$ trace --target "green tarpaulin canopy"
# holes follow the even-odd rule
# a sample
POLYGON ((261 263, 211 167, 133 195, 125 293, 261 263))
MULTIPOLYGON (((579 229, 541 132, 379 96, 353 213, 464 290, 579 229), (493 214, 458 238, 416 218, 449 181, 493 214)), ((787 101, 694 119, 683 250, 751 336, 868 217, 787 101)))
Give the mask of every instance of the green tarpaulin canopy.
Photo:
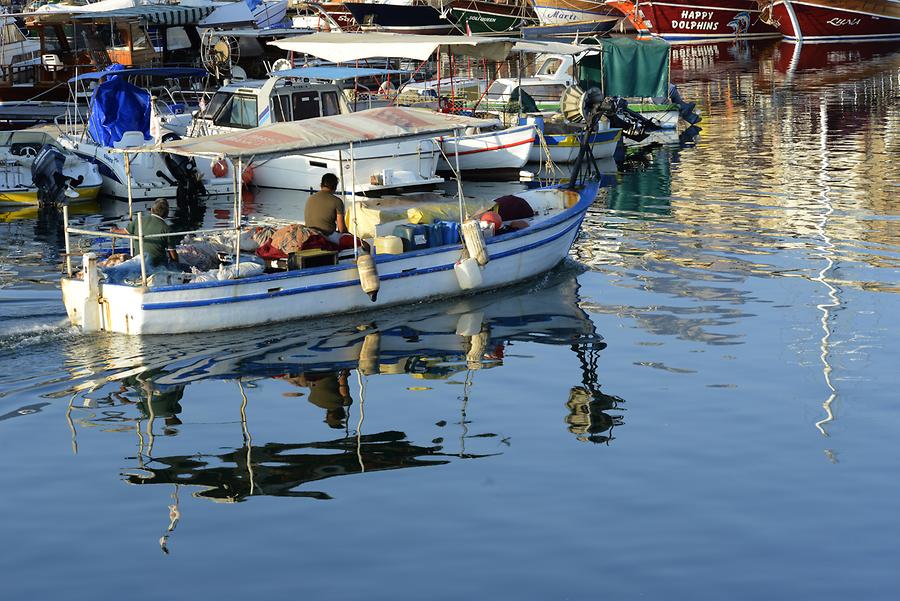
POLYGON ((620 37, 595 40, 601 48, 601 53, 587 55, 579 61, 578 77, 580 86, 585 90, 591 87, 600 88, 606 96, 635 97, 667 97, 669 85, 669 56, 670 46, 666 41, 655 39, 638 40, 631 38, 620 37))

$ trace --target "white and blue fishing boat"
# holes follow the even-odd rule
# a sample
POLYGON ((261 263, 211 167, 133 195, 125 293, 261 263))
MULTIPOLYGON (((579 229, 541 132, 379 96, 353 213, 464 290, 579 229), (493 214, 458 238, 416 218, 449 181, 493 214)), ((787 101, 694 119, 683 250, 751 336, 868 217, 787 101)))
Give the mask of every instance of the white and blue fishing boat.
MULTIPOLYGON (((378 307, 404 305, 429 299, 446 298, 503 287, 549 270, 566 257, 588 208, 597 196, 598 181, 577 178, 582 162, 577 163, 569 186, 538 189, 519 194, 534 209, 526 227, 485 240, 470 233, 478 230, 477 222, 470 221, 460 194, 460 212, 464 240, 397 254, 366 254, 356 246, 353 255, 332 265, 288 270, 238 279, 150 286, 142 260, 142 278, 134 284, 114 284, 101 281, 94 253, 84 254, 82 276, 75 276, 70 260, 62 284, 63 298, 70 321, 88 331, 99 330, 129 334, 159 334, 207 331, 254 326, 272 322, 363 311, 378 307)), ((300 124, 282 123, 243 132, 178 141, 163 145, 164 151, 188 155, 228 157, 240 170, 243 159, 291 152, 346 148, 351 155, 355 146, 424 134, 438 135, 484 124, 482 120, 391 106, 352 114, 311 119, 300 124)), ((99 232, 75 228, 66 223, 67 252, 70 234, 97 236, 99 232)), ((241 215, 241 190, 237 190, 234 215, 241 215)), ((235 244, 235 262, 240 266, 239 235, 235 244)), ((139 249, 143 247, 143 237, 130 237, 139 249)))

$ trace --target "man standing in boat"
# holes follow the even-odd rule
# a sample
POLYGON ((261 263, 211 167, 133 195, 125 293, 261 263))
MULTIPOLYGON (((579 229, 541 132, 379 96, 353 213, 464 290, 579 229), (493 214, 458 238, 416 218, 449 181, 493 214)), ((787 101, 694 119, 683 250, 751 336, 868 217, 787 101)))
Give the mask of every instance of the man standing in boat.
POLYGON ((327 173, 322 176, 319 191, 309 197, 305 207, 305 226, 316 230, 331 242, 338 244, 342 234, 347 232, 343 200, 334 194, 338 185, 338 179, 333 173, 327 173))
MULTIPOLYGON (((169 203, 164 199, 158 199, 150 209, 150 218, 142 220, 142 232, 144 237, 144 251, 150 264, 155 267, 165 265, 167 261, 177 264, 179 260, 177 254, 174 236, 164 236, 148 238, 146 236, 172 233, 171 228, 166 220, 169 212, 169 203)), ((132 220, 124 230, 119 228, 112 230, 117 233, 126 233, 132 235, 138 235, 137 220, 132 220)))

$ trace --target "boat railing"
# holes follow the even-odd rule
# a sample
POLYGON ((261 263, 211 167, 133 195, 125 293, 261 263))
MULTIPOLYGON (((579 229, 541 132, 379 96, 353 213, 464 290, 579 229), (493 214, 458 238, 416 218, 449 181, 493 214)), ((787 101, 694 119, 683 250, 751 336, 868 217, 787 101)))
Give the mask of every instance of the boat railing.
MULTIPOLYGON (((67 276, 71 279, 74 273, 71 260, 72 256, 70 235, 76 235, 107 238, 113 239, 113 250, 115 250, 115 239, 129 239, 129 254, 133 256, 135 243, 137 244, 138 254, 141 273, 141 287, 147 287, 147 272, 146 257, 144 252, 145 240, 149 239, 166 238, 194 235, 219 233, 233 231, 237 240, 235 248, 238 254, 241 230, 240 225, 229 227, 209 228, 158 234, 143 234, 143 214, 139 212, 135 214, 137 234, 123 233, 105 230, 71 227, 69 224, 68 205, 63 205, 64 238, 67 276)), ((235 258, 235 263, 239 263, 239 254, 235 258)))

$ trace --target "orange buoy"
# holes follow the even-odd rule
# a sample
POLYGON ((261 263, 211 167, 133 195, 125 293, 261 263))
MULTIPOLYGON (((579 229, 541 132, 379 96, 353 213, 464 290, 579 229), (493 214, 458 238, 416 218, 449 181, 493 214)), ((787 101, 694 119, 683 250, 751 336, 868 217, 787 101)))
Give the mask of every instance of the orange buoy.
POLYGON ((490 223, 493 227, 494 233, 498 232, 502 225, 502 220, 499 214, 493 211, 488 211, 480 216, 480 221, 490 223))
POLYGON ((228 173, 228 163, 223 159, 218 159, 212 163, 211 169, 214 176, 218 178, 225 177, 228 173))
POLYGON ((253 166, 248 164, 244 169, 242 173, 241 178, 242 183, 246 185, 251 183, 253 179, 254 175, 254 171, 253 166))

